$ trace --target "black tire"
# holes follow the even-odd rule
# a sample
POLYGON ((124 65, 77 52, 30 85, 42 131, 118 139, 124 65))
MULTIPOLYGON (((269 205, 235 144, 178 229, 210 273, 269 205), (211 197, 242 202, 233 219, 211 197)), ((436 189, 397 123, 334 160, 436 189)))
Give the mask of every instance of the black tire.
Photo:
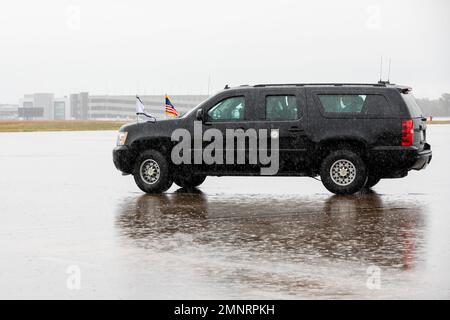
POLYGON ((143 191, 147 193, 161 193, 168 190, 173 183, 172 177, 171 177, 168 163, 164 156, 159 152, 155 150, 147 150, 140 154, 136 161, 133 173, 134 179, 138 187, 143 191), (159 176, 153 172, 157 172, 159 168, 159 176), (150 175, 150 171, 153 173, 150 175))
POLYGON ((182 188, 193 188, 197 187, 203 183, 205 181, 206 177, 205 175, 197 175, 188 174, 184 175, 178 175, 174 177, 174 180, 175 184, 176 184, 182 188))
POLYGON ((365 164, 359 155, 352 151, 348 150, 338 150, 330 153, 322 162, 320 170, 321 180, 324 186, 331 192, 337 194, 353 194, 361 190, 365 185, 367 178, 367 170, 365 164))
POLYGON ((375 175, 369 174, 365 185, 365 188, 369 189, 376 185, 381 179, 378 175, 375 175))

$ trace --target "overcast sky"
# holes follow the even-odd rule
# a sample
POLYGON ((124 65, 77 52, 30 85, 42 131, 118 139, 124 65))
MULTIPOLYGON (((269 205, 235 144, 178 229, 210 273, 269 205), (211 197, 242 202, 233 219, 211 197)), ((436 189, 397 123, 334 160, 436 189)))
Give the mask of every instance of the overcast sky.
POLYGON ((438 97, 441 93, 450 91, 450 0, 419 1, 316 1, 289 1, 285 0, 259 1, 230 0, 226 1, 174 1, 104 0, 77 1, 51 0, 28 1, 1 1, 0 10, 0 102, 16 103, 24 93, 53 92, 59 96, 81 91, 88 91, 93 94, 198 94, 207 92, 209 76, 212 93, 226 85, 291 82, 376 82, 379 77, 380 56, 385 56, 384 78, 387 76, 387 60, 392 57, 391 82, 412 85, 417 97, 438 97))

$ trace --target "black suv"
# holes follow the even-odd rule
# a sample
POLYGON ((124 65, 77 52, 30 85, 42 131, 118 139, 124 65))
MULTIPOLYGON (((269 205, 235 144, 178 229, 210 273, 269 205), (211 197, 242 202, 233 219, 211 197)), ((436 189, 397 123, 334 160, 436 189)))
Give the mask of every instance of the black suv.
POLYGON ((364 188, 371 188, 383 178, 404 178, 410 170, 423 170, 432 159, 431 147, 426 141, 426 120, 411 93, 411 88, 383 82, 373 84, 269 84, 226 88, 208 99, 181 117, 175 119, 143 122, 124 125, 119 131, 118 143, 113 152, 114 165, 125 174, 132 174, 139 188, 148 193, 165 192, 174 182, 181 187, 195 187, 201 184, 207 176, 259 176, 269 164, 254 159, 264 151, 267 156, 277 154, 276 172, 268 173, 277 176, 320 176, 322 182, 329 191, 338 194, 352 194, 364 188), (230 132, 245 133, 239 143, 239 135, 230 135, 233 141, 225 144, 219 136, 227 137, 230 132), (209 152, 210 159, 202 159, 202 152, 209 152), (186 160, 182 162, 174 160, 174 154, 186 160), (186 148, 180 150, 181 136, 186 148), (211 151, 211 142, 216 142, 216 149, 211 151), (211 134, 203 135, 207 131, 211 134))

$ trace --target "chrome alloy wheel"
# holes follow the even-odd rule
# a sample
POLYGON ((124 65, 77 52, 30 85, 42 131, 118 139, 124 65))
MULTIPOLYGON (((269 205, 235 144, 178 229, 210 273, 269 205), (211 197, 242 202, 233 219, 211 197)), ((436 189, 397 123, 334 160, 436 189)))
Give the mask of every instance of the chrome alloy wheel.
POLYGON ((348 160, 344 159, 340 159, 333 163, 330 169, 330 176, 333 182, 341 186, 346 186, 350 184, 355 180, 356 174, 356 169, 353 163, 348 160))
POLYGON ((158 164, 155 160, 151 159, 146 159, 148 160, 143 161, 140 167, 140 176, 142 180, 143 181, 148 184, 152 184, 156 183, 159 179, 160 175, 160 168, 158 164))

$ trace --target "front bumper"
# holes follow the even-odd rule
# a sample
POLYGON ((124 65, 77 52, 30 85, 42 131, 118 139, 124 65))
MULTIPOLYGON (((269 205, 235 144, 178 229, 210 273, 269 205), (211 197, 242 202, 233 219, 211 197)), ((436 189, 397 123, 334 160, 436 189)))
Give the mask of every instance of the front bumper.
POLYGON ((127 174, 131 174, 133 170, 135 158, 136 158, 135 152, 130 148, 127 146, 118 146, 113 149, 113 161, 116 168, 120 171, 127 174))

